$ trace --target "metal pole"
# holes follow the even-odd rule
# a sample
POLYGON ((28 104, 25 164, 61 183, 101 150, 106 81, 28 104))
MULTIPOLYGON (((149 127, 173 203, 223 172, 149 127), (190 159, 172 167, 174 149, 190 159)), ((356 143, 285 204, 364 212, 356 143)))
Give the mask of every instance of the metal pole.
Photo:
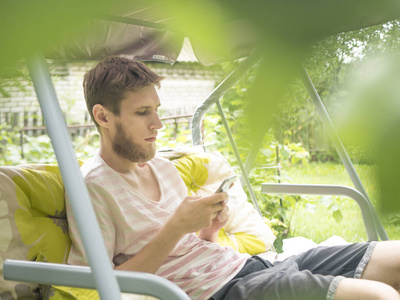
POLYGON ((97 289, 100 295, 101 299, 121 299, 119 286, 113 272, 110 260, 107 253, 101 233, 89 196, 86 186, 83 180, 67 128, 51 79, 44 56, 39 55, 35 55, 28 60, 28 66, 40 104, 42 112, 55 152, 66 191, 69 198, 78 227, 79 232, 82 239, 89 263, 93 271, 97 289))
POLYGON ((244 167, 234 140, 229 126, 227 122, 226 118, 221 105, 219 101, 217 101, 216 104, 218 108, 222 120, 230 142, 234 151, 236 158, 242 173, 242 179, 243 177, 248 188, 251 199, 260 216, 262 216, 262 213, 259 206, 253 190, 250 182, 246 173, 245 167, 244 167))
POLYGON ((257 52, 250 56, 225 78, 212 92, 196 109, 193 115, 191 124, 192 136, 192 144, 195 146, 200 145, 202 140, 201 135, 201 123, 204 115, 214 103, 217 104, 219 111, 231 144, 235 153, 235 155, 242 173, 242 180, 244 180, 247 186, 253 203, 261 216, 262 214, 256 199, 255 195, 248 178, 247 173, 243 165, 239 154, 231 133, 221 106, 219 101, 223 94, 237 82, 260 60, 261 54, 257 52))
MULTIPOLYGON (((301 70, 301 76, 307 90, 321 118, 324 125, 327 130, 336 149, 345 167, 348 174, 353 183, 355 188, 371 203, 367 193, 346 151, 344 147, 324 106, 321 99, 305 69, 303 67, 301 70)), ((383 226, 378 217, 375 210, 373 210, 373 215, 376 226, 380 236, 382 240, 390 240, 386 232, 383 227, 383 226)))
POLYGON ((254 53, 243 62, 222 81, 211 93, 196 109, 193 115, 191 124, 192 132, 192 144, 195 146, 200 145, 202 140, 201 137, 201 122, 204 115, 209 109, 213 104, 220 100, 224 93, 243 77, 246 72, 259 61, 261 57, 259 53, 254 53))

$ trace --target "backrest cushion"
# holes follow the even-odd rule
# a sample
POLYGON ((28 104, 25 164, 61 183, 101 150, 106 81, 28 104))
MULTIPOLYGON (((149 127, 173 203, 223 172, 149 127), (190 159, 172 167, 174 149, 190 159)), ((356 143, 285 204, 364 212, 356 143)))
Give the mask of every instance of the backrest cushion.
MULTIPOLYGON (((233 247, 236 251, 253 255, 261 253, 270 250, 276 237, 252 204, 248 202, 248 198, 239 180, 228 190, 229 198, 227 204, 229 208, 229 216, 228 223, 220 231, 218 237, 218 241, 221 245, 233 247)), ((219 152, 207 153, 203 152, 191 153, 172 160, 179 172, 188 189, 189 195, 206 196, 215 192, 224 179, 235 174, 235 172, 231 166, 219 152)), ((173 157, 171 153, 168 154, 173 157)))
POLYGON ((66 263, 71 243, 67 229, 67 223, 65 211, 64 189, 58 167, 54 165, 28 165, 20 166, 0 167, 0 284, 0 296, 1 300, 10 299, 29 299, 37 297, 37 284, 25 283, 3 280, 3 263, 5 259, 30 260, 60 263, 66 263))

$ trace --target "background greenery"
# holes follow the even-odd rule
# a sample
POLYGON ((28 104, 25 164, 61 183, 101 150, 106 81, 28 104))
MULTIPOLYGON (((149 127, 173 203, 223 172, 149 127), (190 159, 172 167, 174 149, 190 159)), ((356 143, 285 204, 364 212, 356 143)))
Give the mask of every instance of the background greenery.
MULTIPOLYGON (((327 1, 304 1, 304 7, 293 9, 288 1, 282 11, 270 1, 246 6, 240 3, 221 3, 220 8, 206 1, 201 7, 179 1, 170 1, 166 14, 178 13, 177 25, 211 50, 223 51, 225 46, 219 34, 225 19, 240 16, 248 21, 259 41, 258 46, 266 56, 222 98, 222 103, 241 156, 244 161, 255 136, 262 141, 262 148, 250 177, 251 183, 258 188, 262 182, 307 182, 351 185, 338 163, 338 158, 329 142, 322 150, 314 133, 320 123, 304 89, 296 76, 298 66, 301 62, 306 68, 335 123, 341 129, 340 133, 352 159, 356 163, 368 192, 376 205, 386 202, 386 210, 398 211, 400 187, 398 180, 400 138, 397 132, 399 116, 397 109, 390 109, 399 96, 397 69, 400 59, 389 54, 399 51, 399 22, 395 21, 363 29, 341 33, 362 12, 374 15, 375 3, 366 0, 360 8, 351 1, 337 1, 334 10, 329 11, 329 6, 315 5, 327 1), (328 22, 323 18, 336 15, 328 22), (374 62, 372 68, 365 62, 374 62)), ((12 28, 1 36, 0 40, 9 46, 0 51, 0 63, 1 77, 13 78, 16 87, 27 74, 23 69, 7 69, 11 62, 47 47, 67 35, 76 33, 85 21, 85 16, 90 15, 91 3, 87 1, 77 17, 74 1, 67 7, 55 7, 43 1, 20 10, 11 3, 0 12, 3 28, 12 28), (21 21, 41 14, 40 22, 32 22, 28 26, 21 21), (9 13, 14 10, 18 12, 28 12, 25 17, 9 13), (70 14, 80 21, 71 23, 70 14), (59 9, 65 9, 63 14, 57 14, 59 9)), ((364 240, 365 236, 355 207, 346 200, 336 197, 331 199, 314 197, 274 196, 265 195, 256 190, 263 213, 281 238, 299 234, 320 241, 333 234, 338 234, 350 241, 364 240), (322 221, 318 221, 320 234, 314 228, 319 216, 322 221)), ((53 151, 48 136, 25 137, 24 159, 20 157, 19 136, 4 123, 0 128, 0 161, 1 165, 32 163, 55 163, 53 151)), ((221 151, 233 166, 238 167, 215 108, 209 112, 204 122, 207 149, 221 151)), ((87 136, 76 138, 74 145, 78 158, 83 159, 91 155, 98 144, 98 135, 91 131, 87 136)), ((161 147, 177 147, 190 144, 190 128, 181 128, 176 140, 170 141, 172 129, 166 128, 160 135, 161 147)), ((383 218, 391 238, 399 238, 399 219, 397 215, 384 215, 383 218)), ((221 66, 228 73, 237 63, 226 63, 221 66)), ((99 1, 95 11, 108 7, 107 1, 99 1)), ((0 93, 5 94, 4 81, 0 81, 0 93)), ((381 1, 380 5, 385 8, 391 1, 381 1)))

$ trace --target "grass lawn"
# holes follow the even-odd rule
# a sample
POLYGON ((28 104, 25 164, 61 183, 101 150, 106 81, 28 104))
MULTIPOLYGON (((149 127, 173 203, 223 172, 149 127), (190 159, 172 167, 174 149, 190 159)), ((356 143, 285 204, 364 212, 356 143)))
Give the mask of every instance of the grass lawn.
MULTIPOLYGON (((350 242, 358 242, 367 240, 367 238, 360 211, 356 202, 351 199, 343 197, 336 197, 304 196, 306 200, 298 202, 296 209, 293 215, 290 227, 292 236, 301 236, 309 238, 318 243, 334 235, 338 235, 350 242), (328 207, 333 205, 338 207, 343 217, 341 221, 337 222, 333 217, 332 211, 328 207)), ((290 178, 292 183, 317 184, 325 184, 344 185, 353 187, 352 183, 343 165, 330 163, 312 163, 307 166, 293 166, 282 170, 282 173, 290 178)), ((381 220, 390 239, 400 239, 400 219, 397 214, 397 222, 393 222, 393 216, 387 216, 379 214, 379 206, 377 186, 374 179, 374 170, 372 166, 366 165, 354 165, 368 194, 378 212, 381 220)))

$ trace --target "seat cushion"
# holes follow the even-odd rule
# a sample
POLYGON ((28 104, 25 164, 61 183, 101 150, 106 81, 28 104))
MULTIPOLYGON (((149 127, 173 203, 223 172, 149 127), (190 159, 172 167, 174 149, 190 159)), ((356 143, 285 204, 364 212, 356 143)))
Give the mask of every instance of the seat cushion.
POLYGON ((0 299, 29 299, 37 297, 39 285, 31 283, 21 283, 3 280, 3 263, 5 259, 40 261, 59 263, 66 263, 71 243, 68 233, 64 196, 64 189, 58 167, 54 165, 30 165, 26 166, 20 166, 0 167, 0 228, 3 228, 0 232, 0 299))

